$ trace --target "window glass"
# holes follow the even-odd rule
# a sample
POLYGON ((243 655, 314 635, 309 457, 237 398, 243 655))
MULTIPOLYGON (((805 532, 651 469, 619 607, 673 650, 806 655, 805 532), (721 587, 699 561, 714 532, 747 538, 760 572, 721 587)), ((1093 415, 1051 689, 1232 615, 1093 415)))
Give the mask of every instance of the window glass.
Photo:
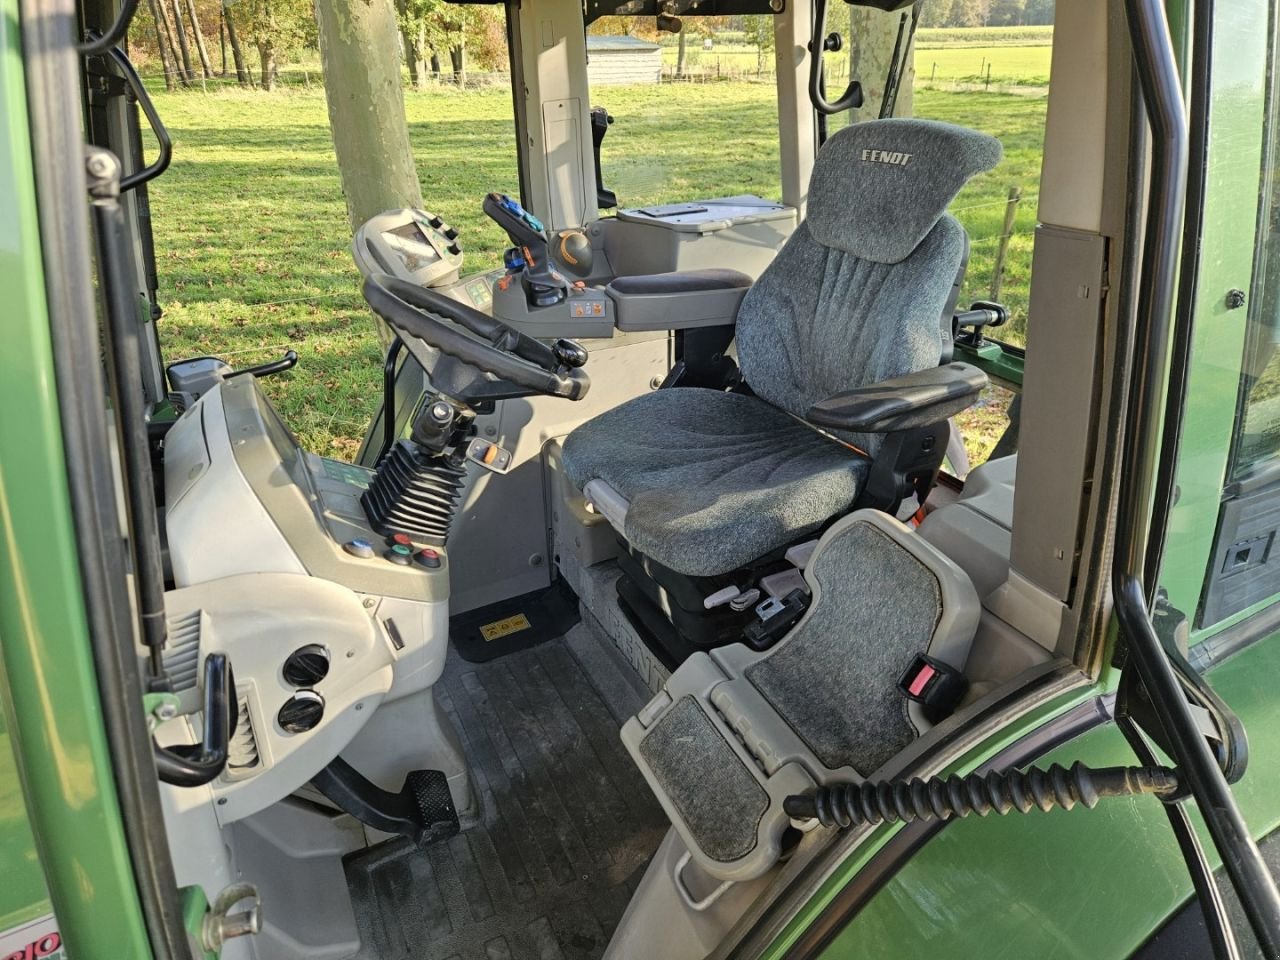
POLYGON ((593 108, 604 107, 613 119, 601 149, 602 184, 617 195, 619 206, 631 207, 746 194, 777 200, 781 195, 772 18, 767 16, 703 17, 685 16, 680 34, 657 31, 654 17, 605 17, 593 23, 588 30, 588 70, 593 108))
POLYGON ((1251 292, 1235 291, 1228 294, 1229 298, 1243 295, 1248 309, 1248 328, 1241 374, 1240 407, 1231 472, 1232 480, 1238 480, 1280 463, 1280 335, 1280 180, 1276 166, 1280 150, 1280 122, 1275 86, 1275 39, 1273 31, 1269 58, 1268 97, 1259 192, 1259 207, 1255 262, 1251 292))

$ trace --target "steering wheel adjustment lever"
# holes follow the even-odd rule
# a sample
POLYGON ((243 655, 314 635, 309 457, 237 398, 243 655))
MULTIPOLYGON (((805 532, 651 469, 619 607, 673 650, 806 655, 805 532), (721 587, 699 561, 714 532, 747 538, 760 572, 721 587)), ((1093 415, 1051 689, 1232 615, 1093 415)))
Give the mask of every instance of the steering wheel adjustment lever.
POLYGON ((554 343, 552 348, 562 369, 577 369, 585 365, 588 359, 588 350, 577 342, 569 339, 559 339, 554 343))

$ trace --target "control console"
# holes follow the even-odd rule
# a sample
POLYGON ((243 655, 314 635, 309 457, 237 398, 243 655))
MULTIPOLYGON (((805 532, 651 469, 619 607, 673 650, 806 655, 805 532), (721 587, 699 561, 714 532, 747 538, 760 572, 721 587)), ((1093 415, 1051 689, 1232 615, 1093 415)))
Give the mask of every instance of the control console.
POLYGON ((502 193, 490 193, 483 202, 484 212, 505 230, 514 245, 503 254, 507 273, 495 283, 493 306, 494 315, 532 336, 543 338, 564 337, 607 337, 612 335, 614 320, 612 301, 600 288, 588 286, 584 278, 592 272, 592 255, 589 240, 579 231, 562 231, 551 237, 541 221, 512 198, 502 193))

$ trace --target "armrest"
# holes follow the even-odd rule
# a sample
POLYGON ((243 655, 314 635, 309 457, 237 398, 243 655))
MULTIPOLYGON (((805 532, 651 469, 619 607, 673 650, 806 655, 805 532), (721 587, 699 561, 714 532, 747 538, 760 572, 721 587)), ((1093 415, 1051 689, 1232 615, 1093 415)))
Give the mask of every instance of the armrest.
POLYGON ((668 330, 733 324, 741 301, 751 286, 753 280, 745 274, 729 269, 706 269, 699 270, 618 277, 604 289, 615 304, 616 327, 620 330, 668 330))
POLYGON ((987 376, 975 367, 954 361, 945 365, 886 380, 827 398, 808 409, 806 419, 815 425, 856 432, 887 433, 911 429, 945 420, 971 406, 988 382, 987 376))

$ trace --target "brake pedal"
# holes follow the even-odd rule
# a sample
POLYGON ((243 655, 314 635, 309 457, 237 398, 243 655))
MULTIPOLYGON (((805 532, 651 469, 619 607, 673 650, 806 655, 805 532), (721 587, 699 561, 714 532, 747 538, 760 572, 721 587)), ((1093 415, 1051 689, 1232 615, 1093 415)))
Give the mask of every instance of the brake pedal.
POLYGON ((446 776, 443 772, 434 770, 411 771, 399 793, 390 793, 373 784, 342 759, 337 758, 312 779, 312 783, 320 793, 344 811, 363 823, 385 833, 398 834, 411 840, 421 848, 456 835, 460 829, 459 818, 453 804, 446 776))
POLYGON ((411 791, 416 801, 424 829, 422 839, 417 841, 421 847, 456 835, 460 829, 459 818, 453 803, 446 775, 438 770, 411 771, 406 779, 404 790, 411 791))

